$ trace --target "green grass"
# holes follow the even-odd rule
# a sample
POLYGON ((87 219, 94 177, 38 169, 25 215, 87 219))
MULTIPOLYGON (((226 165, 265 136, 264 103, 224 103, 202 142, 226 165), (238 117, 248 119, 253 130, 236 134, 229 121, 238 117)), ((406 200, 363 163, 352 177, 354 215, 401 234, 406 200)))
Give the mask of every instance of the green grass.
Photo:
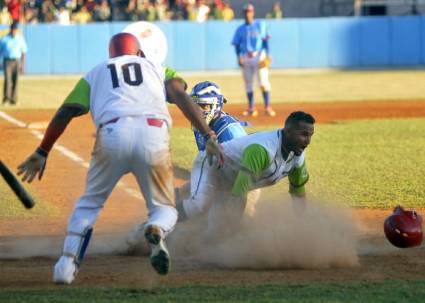
MULTIPOLYGON (((306 189, 310 195, 352 207, 363 208, 390 208, 400 203, 406 207, 425 208, 425 165, 425 153, 421 152, 425 149, 425 137, 423 133, 425 126, 425 119, 406 119, 404 120, 382 120, 356 121, 333 124, 317 125, 311 146, 307 149, 307 163, 311 177, 306 189)), ((196 154, 196 150, 193 137, 189 129, 173 129, 172 135, 173 161, 179 167, 190 170, 192 160, 196 154)), ((266 192, 265 197, 275 195, 281 192, 287 192, 287 180, 285 179, 266 192)))
POLYGON ((39 303, 48 302, 83 302, 87 303, 94 302, 128 303, 133 302, 301 302, 381 302, 385 303, 398 302, 425 302, 425 281, 395 281, 373 282, 349 282, 327 283, 293 284, 280 285, 272 284, 253 287, 243 286, 217 286, 195 285, 173 288, 133 289, 107 288, 95 288, 87 289, 59 287, 39 290, 4 289, 0 290, 0 302, 4 303, 35 302, 39 303))
POLYGON ((422 152, 425 147, 425 137, 423 131, 425 127, 425 119, 408 119, 404 120, 386 120, 358 121, 333 125, 319 125, 307 156, 311 174, 311 181, 309 185, 313 194, 325 198, 336 198, 349 206, 358 207, 387 208, 399 204, 409 207, 425 207, 425 165, 425 153, 422 152))
MULTIPOLYGON (((400 119, 395 120, 377 120, 342 122, 338 124, 322 124, 316 126, 316 133, 313 138, 311 146, 307 149, 307 163, 311 177, 307 187, 309 195, 348 206, 359 208, 391 208, 398 204, 408 207, 425 208, 425 165, 425 153, 421 152, 425 149, 425 137, 423 133, 425 126, 425 119, 400 119)), ((58 211, 49 203, 37 200, 37 206, 30 212, 24 209, 13 193, 4 182, 0 182, 0 192, 2 199, 2 210, 0 214, 0 218, 11 218, 31 216, 55 215, 58 211)), ((175 128, 172 131, 172 148, 174 165, 183 172, 189 172, 194 158, 197 152, 191 129, 175 128)), ((271 197, 281 193, 287 193, 287 180, 285 179, 279 183, 263 193, 264 197, 271 197)), ((186 173, 179 177, 187 177, 186 173)))
MULTIPOLYGON (((425 80, 425 71, 421 70, 373 71, 301 71, 296 72, 284 71, 272 71, 271 77, 272 87, 272 103, 291 102, 353 101, 418 99, 425 100, 425 91, 422 84, 425 80)), ((44 77, 24 76, 20 78, 18 89, 21 105, 17 108, 57 108, 77 82, 80 76, 59 76, 55 77, 49 76, 44 77)), ((245 90, 240 72, 234 72, 230 74, 210 73, 201 73, 197 74, 181 73, 191 87, 199 81, 209 80, 218 83, 230 103, 246 103, 245 90)), ((262 100, 257 89, 256 95, 257 101, 262 100)))
POLYGON ((26 189, 31 193, 36 202, 35 206, 30 210, 26 209, 13 192, 7 184, 7 183, 1 180, 0 183, 0 198, 1 196, 0 205, 1 210, 0 213, 0 219, 4 219, 11 218, 15 219, 18 218, 31 218, 38 217, 43 218, 47 216, 52 216, 58 214, 58 210, 52 205, 41 199, 39 199, 29 185, 25 185, 26 189))
MULTIPOLYGON (((348 101, 394 100, 413 99, 420 99, 425 100, 425 92, 422 85, 419 81, 425 81, 425 71, 421 70, 371 71, 345 71, 329 70, 321 71, 297 70, 293 72, 287 71, 272 71, 270 78, 272 85, 272 103, 303 102, 348 101)), ((204 76, 190 77, 185 77, 190 87, 196 83, 195 81, 204 80, 216 81, 222 88, 224 95, 229 99, 231 103, 246 103, 245 91, 241 75, 237 74, 227 76, 211 74, 209 73, 204 76)), ((256 88, 256 101, 261 102, 262 98, 256 88)))

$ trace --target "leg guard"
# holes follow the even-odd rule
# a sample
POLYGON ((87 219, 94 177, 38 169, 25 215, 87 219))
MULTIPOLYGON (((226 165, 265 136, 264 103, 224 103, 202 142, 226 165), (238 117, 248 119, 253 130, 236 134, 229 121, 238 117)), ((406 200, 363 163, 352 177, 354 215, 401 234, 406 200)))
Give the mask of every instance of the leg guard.
POLYGON ((87 227, 85 231, 81 234, 72 232, 68 232, 68 237, 78 237, 80 238, 76 252, 66 251, 65 250, 63 254, 64 256, 73 257, 77 266, 81 266, 80 265, 83 260, 88 246, 92 235, 93 229, 92 227, 87 227))

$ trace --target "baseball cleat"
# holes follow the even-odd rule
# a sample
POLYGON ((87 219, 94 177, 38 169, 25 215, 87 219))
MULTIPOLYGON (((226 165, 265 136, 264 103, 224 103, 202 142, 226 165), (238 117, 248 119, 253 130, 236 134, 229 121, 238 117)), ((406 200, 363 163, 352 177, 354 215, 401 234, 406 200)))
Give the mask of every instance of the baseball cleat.
POLYGON ((170 267, 170 256, 162 236, 162 232, 159 226, 151 225, 146 228, 145 233, 145 237, 150 246, 151 250, 150 260, 152 266, 158 274, 163 275, 168 274, 170 267))
POLYGON ((272 117, 276 116, 276 112, 271 108, 266 108, 265 113, 266 115, 272 117))
POLYGON ((257 117, 258 115, 258 111, 255 109, 250 109, 243 111, 242 115, 245 116, 257 117))
POLYGON ((54 268, 53 281, 57 284, 71 284, 75 278, 78 272, 78 268, 74 260, 74 258, 65 256, 61 256, 54 268))

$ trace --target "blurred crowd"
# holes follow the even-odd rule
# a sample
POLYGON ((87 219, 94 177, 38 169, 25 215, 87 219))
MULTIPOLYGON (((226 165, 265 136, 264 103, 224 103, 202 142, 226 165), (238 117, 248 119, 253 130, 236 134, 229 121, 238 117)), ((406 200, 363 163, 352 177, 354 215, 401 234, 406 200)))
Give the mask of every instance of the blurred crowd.
MULTIPOLYGON (((82 23, 112 21, 137 21, 142 20, 149 21, 182 20, 187 20, 203 22, 209 19, 229 21, 233 19, 235 15, 229 1, 221 0, 104 0, 0 0, 0 24, 9 24, 14 20, 24 23, 30 24, 43 23, 54 23, 65 25, 76 23, 82 23)), ((281 16, 280 6, 279 5, 277 13, 272 9, 268 17, 275 18, 281 16)))

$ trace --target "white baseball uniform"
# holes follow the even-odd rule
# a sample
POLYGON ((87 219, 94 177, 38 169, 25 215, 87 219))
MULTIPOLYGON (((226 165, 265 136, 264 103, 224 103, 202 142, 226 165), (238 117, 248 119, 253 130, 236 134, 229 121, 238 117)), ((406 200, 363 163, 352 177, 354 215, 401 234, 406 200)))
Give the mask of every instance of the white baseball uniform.
POLYGON ((106 200, 116 184, 124 174, 131 173, 135 176, 145 199, 149 212, 148 225, 158 225, 166 235, 173 229, 177 220, 177 213, 174 207, 173 175, 170 151, 169 129, 171 125, 171 119, 167 108, 164 82, 166 77, 164 68, 138 56, 126 55, 107 60, 98 65, 82 78, 66 100, 65 104, 79 104, 86 112, 90 111, 97 130, 96 140, 88 173, 85 193, 80 197, 70 218, 64 246, 64 255, 78 257, 85 233, 93 226, 106 200))
MULTIPOLYGON (((246 200, 241 197, 239 198, 232 194, 232 191, 238 176, 241 171, 246 173, 252 175, 251 182, 247 190, 251 190, 275 184, 278 181, 296 171, 296 168, 303 168, 303 174, 301 186, 307 181, 308 175, 305 166, 304 153, 296 157, 292 151, 286 159, 283 158, 281 150, 282 138, 282 133, 280 129, 274 131, 260 132, 231 140, 222 144, 224 150, 226 166, 218 170, 213 166, 205 166, 207 177, 205 182, 201 183, 198 190, 201 194, 193 196, 192 199, 186 200, 183 205, 185 212, 188 217, 194 217, 208 210, 213 203, 218 203, 225 204, 227 209, 231 208, 235 209, 244 210, 246 200), (262 158, 266 161, 257 160, 264 163, 264 167, 256 174, 242 164, 244 158, 249 149, 254 146, 258 146, 266 155, 262 158)), ((217 219, 223 216, 222 212, 215 217, 217 219)), ((256 153, 252 153, 252 158, 258 157, 256 153)), ((230 212, 228 212, 223 214, 226 215, 230 212)))

